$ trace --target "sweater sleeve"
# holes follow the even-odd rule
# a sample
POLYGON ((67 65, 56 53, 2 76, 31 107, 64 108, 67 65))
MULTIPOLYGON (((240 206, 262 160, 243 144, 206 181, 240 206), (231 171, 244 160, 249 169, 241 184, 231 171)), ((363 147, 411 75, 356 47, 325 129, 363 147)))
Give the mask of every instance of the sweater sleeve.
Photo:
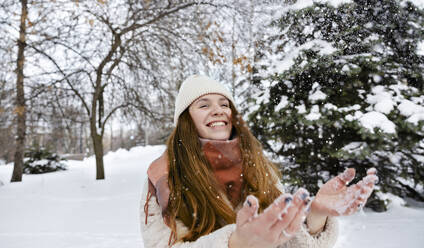
POLYGON ((301 228, 297 234, 290 240, 284 244, 278 247, 283 248, 330 248, 334 246, 337 240, 338 232, 338 225, 337 220, 333 217, 328 217, 327 221, 323 231, 315 235, 310 235, 305 224, 303 224, 301 228))
MULTIPOLYGON (((146 223, 146 215, 144 211, 148 189, 148 182, 147 178, 142 192, 140 211, 141 232, 145 248, 164 248, 168 247, 169 238, 171 234, 171 230, 164 222, 161 214, 161 210, 156 201, 156 199, 153 195, 148 203, 147 224, 146 223)), ((235 224, 229 224, 207 235, 205 235, 192 242, 179 242, 173 245, 174 248, 210 248, 214 247, 221 248, 227 248, 229 239, 232 233, 235 229, 235 224)), ((182 232, 188 231, 187 229, 181 222, 177 221, 178 230, 182 232)))

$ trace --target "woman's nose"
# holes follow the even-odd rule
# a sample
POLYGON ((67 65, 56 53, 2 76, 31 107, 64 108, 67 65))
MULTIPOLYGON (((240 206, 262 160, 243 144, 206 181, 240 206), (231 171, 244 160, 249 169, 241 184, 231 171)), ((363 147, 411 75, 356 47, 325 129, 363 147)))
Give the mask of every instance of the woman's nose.
POLYGON ((214 105, 212 114, 215 115, 220 115, 224 113, 224 109, 219 105, 214 105))

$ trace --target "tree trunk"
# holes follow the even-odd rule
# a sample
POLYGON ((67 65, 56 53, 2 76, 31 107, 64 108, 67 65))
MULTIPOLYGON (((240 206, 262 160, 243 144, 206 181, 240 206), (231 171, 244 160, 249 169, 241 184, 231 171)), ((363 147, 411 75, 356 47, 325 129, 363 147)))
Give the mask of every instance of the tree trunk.
POLYGON ((103 153, 102 135, 97 134, 97 130, 95 125, 95 121, 94 124, 92 121, 91 128, 91 134, 96 161, 96 178, 97 180, 101 180, 105 179, 104 167, 103 156, 104 151, 103 153))
POLYGON ((18 42, 17 70, 16 68, 17 76, 16 86, 17 92, 16 107, 15 111, 17 115, 17 123, 16 146, 14 158, 14 168, 11 180, 11 182, 18 182, 22 181, 23 166, 24 150, 25 146, 26 120, 25 98, 24 91, 24 76, 23 72, 24 66, 24 52, 26 44, 26 31, 27 9, 27 0, 21 0, 21 10, 22 10, 20 22, 20 34, 18 42))
POLYGON ((113 151, 113 127, 111 122, 110 127, 110 151, 113 151))

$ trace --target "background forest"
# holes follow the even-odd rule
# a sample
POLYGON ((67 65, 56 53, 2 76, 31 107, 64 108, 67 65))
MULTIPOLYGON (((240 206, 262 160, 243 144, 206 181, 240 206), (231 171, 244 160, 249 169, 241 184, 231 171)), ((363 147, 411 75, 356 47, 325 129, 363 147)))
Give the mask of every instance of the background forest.
POLYGON ((422 205, 424 201, 424 1, 358 0, 305 1, 192 1, 82 0, 5 0, 0 3, 0 142, 0 164, 15 163, 11 181, 22 181, 22 173, 40 173, 67 169, 61 162, 62 158, 80 158, 95 155, 96 179, 105 179, 103 156, 109 151, 146 145, 163 144, 172 129, 173 104, 180 84, 187 76, 197 73, 206 74, 222 82, 230 89, 251 129, 262 143, 269 156, 279 165, 289 188, 303 186, 315 193, 321 184, 347 167, 354 167, 361 176, 370 167, 377 167, 381 181, 367 206, 385 212, 388 202, 383 193, 391 193, 406 199, 409 204, 422 205))

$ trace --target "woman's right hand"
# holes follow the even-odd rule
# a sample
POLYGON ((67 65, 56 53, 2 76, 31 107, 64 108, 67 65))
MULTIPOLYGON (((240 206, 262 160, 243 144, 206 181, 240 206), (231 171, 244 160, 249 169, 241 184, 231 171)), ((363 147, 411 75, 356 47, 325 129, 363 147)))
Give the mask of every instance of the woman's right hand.
POLYGON ((251 195, 248 196, 242 208, 237 214, 236 225, 236 229, 231 236, 229 242, 229 248, 248 248, 252 247, 273 248, 286 242, 291 239, 300 228, 306 216, 310 200, 308 191, 301 188, 294 195, 286 194, 280 196, 269 206, 262 213, 258 215, 258 208, 259 206, 257 198, 251 195))

